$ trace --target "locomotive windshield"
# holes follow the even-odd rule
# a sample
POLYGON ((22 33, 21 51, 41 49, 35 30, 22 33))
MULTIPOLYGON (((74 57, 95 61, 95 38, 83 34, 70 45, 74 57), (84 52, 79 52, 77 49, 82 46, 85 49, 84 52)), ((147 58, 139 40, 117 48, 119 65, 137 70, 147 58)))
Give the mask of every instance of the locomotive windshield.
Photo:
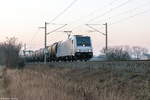
POLYGON ((76 37, 77 42, 77 46, 91 46, 91 44, 90 37, 76 37))

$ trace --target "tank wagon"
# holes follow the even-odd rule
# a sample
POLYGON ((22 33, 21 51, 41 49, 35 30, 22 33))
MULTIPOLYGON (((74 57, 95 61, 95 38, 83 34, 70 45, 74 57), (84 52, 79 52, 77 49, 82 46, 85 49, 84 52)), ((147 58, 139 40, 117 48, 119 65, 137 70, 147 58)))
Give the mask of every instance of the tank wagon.
POLYGON ((93 57, 93 51, 92 47, 91 38, 88 36, 77 35, 74 35, 70 36, 67 40, 63 41, 61 41, 54 43, 46 48, 46 51, 45 49, 41 49, 33 52, 34 53, 30 56, 32 60, 30 61, 37 61, 41 62, 44 61, 44 54, 46 54, 47 61, 69 61, 84 60, 88 60, 93 57))

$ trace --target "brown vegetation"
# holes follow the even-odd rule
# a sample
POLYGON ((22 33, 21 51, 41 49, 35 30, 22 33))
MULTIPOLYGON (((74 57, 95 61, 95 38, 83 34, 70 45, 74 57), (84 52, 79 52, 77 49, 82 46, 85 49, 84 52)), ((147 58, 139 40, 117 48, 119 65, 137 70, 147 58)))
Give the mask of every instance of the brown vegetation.
POLYGON ((21 68, 24 64, 23 63, 23 59, 21 59, 21 56, 20 58, 19 53, 21 49, 21 44, 16 41, 18 40, 14 37, 10 38, 6 38, 8 39, 4 42, 2 43, 0 43, 0 65, 5 65, 7 67, 15 68, 19 66, 20 67, 21 65, 21 68))
MULTIPOLYGON (((7 72, 7 78, 9 82, 8 88, 10 92, 10 96, 18 98, 20 100, 149 100, 150 98, 150 73, 149 62, 139 62, 139 64, 134 66, 129 63, 126 64, 128 69, 124 68, 119 68, 116 63, 116 65, 111 62, 106 64, 102 63, 95 64, 99 68, 91 68, 89 67, 85 68, 81 68, 83 64, 79 63, 76 64, 76 66, 80 65, 80 69, 79 67, 55 67, 55 65, 64 66, 66 66, 70 64, 63 63, 51 64, 50 67, 45 65, 29 65, 25 68, 21 70, 14 69, 12 70, 8 69, 7 72), (140 68, 140 67, 144 70, 133 70, 136 68, 140 68), (102 65, 104 64, 105 66, 102 65)), ((87 64, 89 63, 84 63, 87 64)))
POLYGON ((4 66, 0 66, 0 99, 2 100, 2 98, 6 98, 9 97, 9 92, 7 86, 8 88, 8 84, 6 83, 10 83, 6 80, 8 79, 5 77, 6 73, 6 68, 4 66))

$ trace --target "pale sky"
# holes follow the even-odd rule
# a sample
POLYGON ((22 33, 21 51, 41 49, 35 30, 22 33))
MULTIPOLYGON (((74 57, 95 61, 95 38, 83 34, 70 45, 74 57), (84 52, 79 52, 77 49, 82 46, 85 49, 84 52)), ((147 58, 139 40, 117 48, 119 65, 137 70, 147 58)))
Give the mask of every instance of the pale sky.
MULTIPOLYGON (((89 31, 90 29, 84 24, 101 24, 96 26, 92 26, 104 32, 104 27, 103 25, 106 21, 108 24, 108 46, 128 45, 131 46, 141 46, 150 49, 150 10, 150 0, 77 0, 71 8, 70 8, 53 22, 59 24, 69 24, 59 31, 65 31, 69 30, 73 31, 73 34, 87 35, 91 36, 94 50, 95 54, 99 52, 105 45, 105 37, 99 33, 95 32, 90 33, 89 31)), ((6 37, 10 37, 14 36, 18 38, 23 44, 26 43, 27 45, 27 49, 38 49, 44 47, 44 30, 39 30, 38 27, 43 26, 45 21, 49 22, 67 7, 74 0, 0 0, 0 42, 4 41, 6 37)), ((48 40, 47 44, 51 44, 57 41, 67 39, 67 34, 60 32, 55 32, 48 35, 48 40)), ((48 32, 58 27, 58 25, 54 25, 48 24, 48 32)))

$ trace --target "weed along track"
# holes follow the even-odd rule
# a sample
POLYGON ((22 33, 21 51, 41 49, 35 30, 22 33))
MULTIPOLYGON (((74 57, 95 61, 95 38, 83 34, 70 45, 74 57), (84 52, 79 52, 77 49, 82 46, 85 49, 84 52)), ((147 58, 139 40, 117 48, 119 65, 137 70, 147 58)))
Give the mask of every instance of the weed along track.
POLYGON ((7 77, 9 81, 8 89, 12 97, 16 97, 20 100, 149 100, 150 98, 149 93, 150 95, 150 71, 149 62, 108 62, 76 62, 66 63, 60 62, 62 63, 50 63, 46 65, 42 64, 28 64, 25 68, 20 70, 16 69, 8 69, 7 72, 7 77), (90 66, 94 68, 87 67, 85 66, 90 66))
POLYGON ((9 83, 8 82, 7 75, 6 77, 7 73, 5 72, 7 72, 5 67, 0 66, 0 100, 7 99, 11 98, 10 93, 8 87, 9 83))
POLYGON ((0 98, 2 98, 5 94, 4 82, 3 75, 2 68, 0 68, 0 98))

